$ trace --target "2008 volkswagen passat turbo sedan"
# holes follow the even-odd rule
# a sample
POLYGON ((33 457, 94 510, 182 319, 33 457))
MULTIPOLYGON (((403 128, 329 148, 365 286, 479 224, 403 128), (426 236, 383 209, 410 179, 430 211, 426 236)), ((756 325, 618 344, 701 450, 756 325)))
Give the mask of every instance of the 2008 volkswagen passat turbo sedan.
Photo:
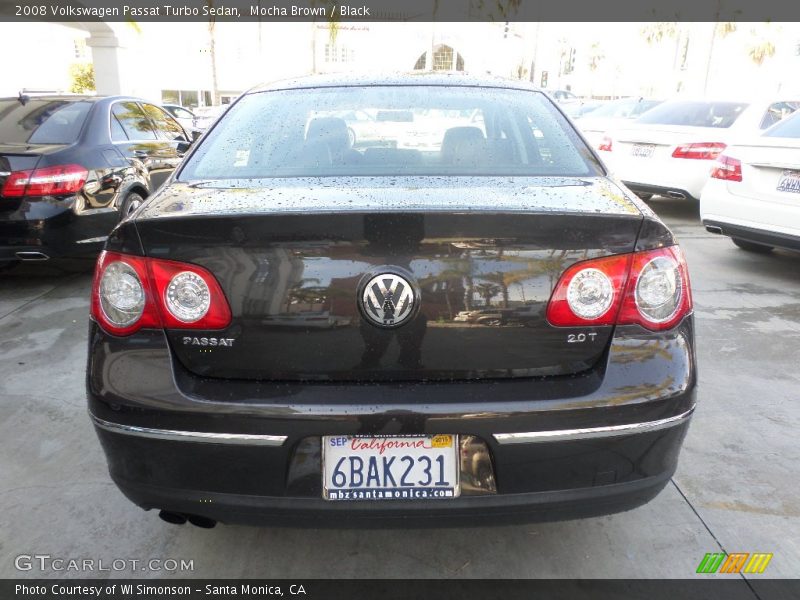
POLYGON ((666 226, 624 187, 609 178, 602 164, 550 99, 522 83, 451 75, 419 74, 389 78, 311 78, 273 84, 244 94, 204 136, 165 186, 114 230, 97 264, 93 290, 87 385, 90 412, 116 484, 130 500, 171 522, 210 525, 217 521, 333 525, 467 522, 571 518, 626 510, 653 499, 672 475, 694 406, 695 364, 691 294, 684 257, 666 226), (348 117, 368 114, 355 137, 348 117))

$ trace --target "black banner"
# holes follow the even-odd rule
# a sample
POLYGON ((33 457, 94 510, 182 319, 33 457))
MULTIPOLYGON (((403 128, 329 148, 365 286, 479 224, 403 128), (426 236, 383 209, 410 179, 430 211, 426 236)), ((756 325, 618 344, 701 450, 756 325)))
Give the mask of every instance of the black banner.
POLYGON ((7 21, 91 22, 96 21, 120 22, 219 21, 224 22, 379 21, 525 21, 536 22, 559 21, 607 22, 616 21, 800 21, 800 2, 783 0, 608 0, 601 1, 573 0, 555 2, 538 0, 0 0, 0 20, 7 21))
POLYGON ((0 580, 0 599, 5 600, 19 599, 42 600, 159 600, 178 598, 190 600, 227 598, 321 600, 355 599, 360 600, 532 600, 540 598, 560 600, 580 600, 586 598, 614 600, 795 600, 800 597, 800 580, 743 579, 738 577, 727 579, 704 579, 700 577, 690 580, 339 580, 120 580, 106 579, 40 580, 0 580))

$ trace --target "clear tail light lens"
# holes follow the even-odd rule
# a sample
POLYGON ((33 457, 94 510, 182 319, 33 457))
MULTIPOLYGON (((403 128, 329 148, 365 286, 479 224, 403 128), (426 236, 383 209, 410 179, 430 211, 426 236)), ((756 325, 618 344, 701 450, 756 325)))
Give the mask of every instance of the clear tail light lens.
POLYGON ((636 324, 652 330, 665 330, 673 327, 693 309, 687 268, 682 253, 677 246, 613 256, 576 263, 566 270, 555 287, 547 308, 547 320, 551 325, 566 327, 636 324))
POLYGON ((724 155, 720 155, 711 173, 710 177, 727 181, 742 182, 742 165, 740 160, 724 155))
POLYGON ((107 320, 119 327, 127 327, 138 321, 143 312, 145 304, 145 291, 141 280, 133 267, 122 261, 114 261, 105 268, 100 278, 99 291, 100 305, 107 320))
POLYGON ((703 142, 701 143, 691 143, 679 145, 672 153, 672 157, 686 159, 713 160, 717 158, 726 148, 726 144, 717 142, 703 142))
POLYGON ((210 272, 199 266, 180 262, 133 256, 112 252, 102 252, 96 267, 92 298, 92 317, 108 332, 115 335, 128 335, 142 328, 197 329, 222 329, 228 326, 231 320, 230 308, 218 282, 210 272))
POLYGON ((88 177, 88 171, 85 167, 73 164, 40 168, 26 171, 17 171, 10 174, 4 184, 0 195, 7 197, 61 195, 74 194, 81 190, 88 177))

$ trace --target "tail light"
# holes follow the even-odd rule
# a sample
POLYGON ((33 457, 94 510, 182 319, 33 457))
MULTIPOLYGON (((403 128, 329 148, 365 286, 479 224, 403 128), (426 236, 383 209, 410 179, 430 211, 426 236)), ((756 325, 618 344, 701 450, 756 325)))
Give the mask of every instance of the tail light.
POLYGON ((105 251, 99 257, 95 271, 92 295, 91 314, 103 329, 114 335, 128 335, 142 328, 202 329, 223 329, 231 323, 231 312, 224 294, 215 277, 205 269, 194 264, 128 255, 105 251))
POLYGON ((724 155, 720 155, 716 164, 712 170, 710 176, 717 179, 729 181, 740 182, 742 181, 742 176, 741 161, 737 159, 724 155))
POLYGON ((687 267, 681 250, 676 246, 653 250, 619 255, 576 263, 566 270, 555 287, 547 308, 547 320, 551 325, 566 327, 637 324, 651 330, 664 330, 674 327, 693 308, 687 267))
POLYGON ((32 170, 12 172, 7 178, 0 193, 4 197, 60 195, 74 194, 81 190, 88 177, 88 170, 80 165, 71 164, 41 168, 32 170))
POLYGON ((601 151, 611 152, 613 147, 613 143, 611 137, 607 135, 604 135, 601 142, 598 146, 598 150, 601 151))
POLYGON ((717 158, 726 148, 726 144, 717 142, 705 142, 701 143, 691 143, 679 145, 672 153, 672 157, 677 158, 689 159, 712 160, 717 158))

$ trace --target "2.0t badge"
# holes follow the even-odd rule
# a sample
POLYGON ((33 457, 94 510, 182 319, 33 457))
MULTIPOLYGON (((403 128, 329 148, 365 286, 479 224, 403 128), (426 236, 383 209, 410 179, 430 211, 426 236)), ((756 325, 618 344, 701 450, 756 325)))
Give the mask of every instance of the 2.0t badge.
POLYGON ((363 289, 361 300, 363 313, 372 324, 384 327, 396 327, 407 321, 413 315, 417 300, 414 289, 407 279, 395 273, 384 272, 369 279, 363 289))

